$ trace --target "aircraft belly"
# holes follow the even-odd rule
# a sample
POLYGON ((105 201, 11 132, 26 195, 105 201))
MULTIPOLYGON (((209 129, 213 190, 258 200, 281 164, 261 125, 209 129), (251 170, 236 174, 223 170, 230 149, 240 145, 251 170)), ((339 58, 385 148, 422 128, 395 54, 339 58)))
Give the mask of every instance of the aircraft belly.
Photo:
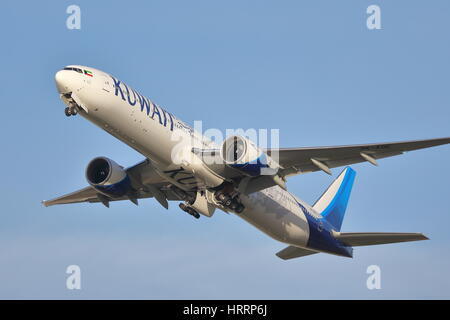
POLYGON ((241 200, 246 209, 242 213, 238 215, 249 223, 276 240, 289 244, 297 246, 306 247, 309 233, 309 227, 306 219, 303 213, 292 208, 273 199, 265 192, 256 192, 246 196, 241 196, 241 200))

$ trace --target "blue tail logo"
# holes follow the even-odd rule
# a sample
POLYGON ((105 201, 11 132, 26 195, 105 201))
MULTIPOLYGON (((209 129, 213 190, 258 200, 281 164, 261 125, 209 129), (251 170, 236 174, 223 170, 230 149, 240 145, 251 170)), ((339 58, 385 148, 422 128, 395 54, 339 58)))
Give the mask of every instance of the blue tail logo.
POLYGON ((316 202, 313 206, 316 212, 320 213, 324 219, 325 219, 338 231, 340 231, 350 195, 353 185, 356 173, 352 168, 346 167, 316 202))

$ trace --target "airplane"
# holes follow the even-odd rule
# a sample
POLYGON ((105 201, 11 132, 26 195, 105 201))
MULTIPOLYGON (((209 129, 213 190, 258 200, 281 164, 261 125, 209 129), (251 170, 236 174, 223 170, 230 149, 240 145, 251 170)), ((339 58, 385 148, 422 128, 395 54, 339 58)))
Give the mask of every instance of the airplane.
POLYGON ((65 115, 69 117, 80 115, 137 151, 146 159, 126 169, 104 155, 91 160, 86 167, 85 175, 89 185, 77 191, 43 202, 45 206, 83 202, 100 203, 107 207, 114 201, 128 200, 137 205, 140 199, 153 198, 168 210, 168 201, 179 201, 180 209, 198 219, 200 215, 212 217, 216 209, 235 214, 269 236, 288 246, 275 254, 285 260, 321 253, 326 253, 344 257, 353 257, 353 247, 422 240, 429 239, 421 233, 363 232, 340 232, 356 173, 349 165, 362 162, 367 162, 376 166, 379 159, 399 155, 405 152, 450 143, 450 137, 424 140, 324 147, 281 148, 260 148, 247 137, 239 135, 229 136, 220 144, 206 138, 164 108, 144 96, 114 76, 94 68, 78 65, 68 65, 55 74, 56 87, 65 105, 65 115), (286 180, 291 176, 319 171, 331 174, 331 168, 345 166, 343 170, 312 206, 287 191, 286 180))

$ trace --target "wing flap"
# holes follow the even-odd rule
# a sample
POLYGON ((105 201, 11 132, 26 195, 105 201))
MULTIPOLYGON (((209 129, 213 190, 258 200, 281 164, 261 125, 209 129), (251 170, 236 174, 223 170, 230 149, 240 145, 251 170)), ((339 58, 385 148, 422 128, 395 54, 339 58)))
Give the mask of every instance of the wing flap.
POLYGON ((426 240, 430 239, 421 233, 376 233, 342 233, 335 235, 335 238, 339 240, 343 243, 348 246, 364 246, 384 244, 403 242, 414 241, 426 240))

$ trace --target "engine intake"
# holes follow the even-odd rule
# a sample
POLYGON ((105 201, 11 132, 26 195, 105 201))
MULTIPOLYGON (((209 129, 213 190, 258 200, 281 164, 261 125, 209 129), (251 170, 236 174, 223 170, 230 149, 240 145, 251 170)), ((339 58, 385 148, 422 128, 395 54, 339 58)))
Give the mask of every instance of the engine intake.
POLYGON ((111 159, 104 157, 99 157, 91 160, 86 169, 86 178, 89 184, 102 194, 112 198, 118 198, 123 196, 131 190, 131 183, 129 177, 124 169, 111 159))
POLYGON ((239 170, 250 176, 268 175, 272 175, 276 174, 279 168, 279 164, 247 138, 239 136, 231 136, 223 142, 221 150, 221 156, 226 165, 239 170))

